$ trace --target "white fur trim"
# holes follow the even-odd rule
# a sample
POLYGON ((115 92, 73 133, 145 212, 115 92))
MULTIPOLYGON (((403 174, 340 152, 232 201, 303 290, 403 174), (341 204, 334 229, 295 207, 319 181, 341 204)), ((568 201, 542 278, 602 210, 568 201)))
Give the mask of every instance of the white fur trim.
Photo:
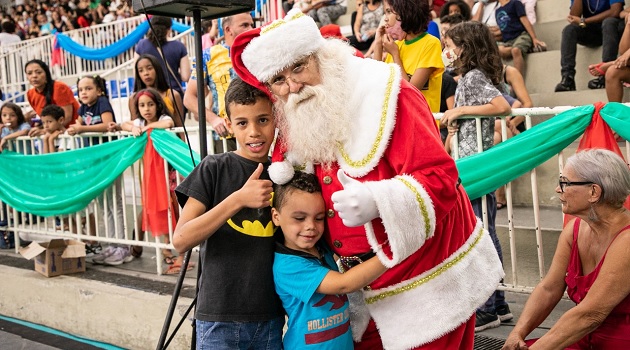
POLYGON ((268 171, 271 180, 276 184, 283 185, 287 183, 292 179, 295 174, 294 169, 290 162, 285 160, 280 162, 274 162, 269 166, 268 171))
POLYGON ((423 187, 416 179, 409 175, 402 175, 391 179, 364 183, 371 191, 376 202, 385 230, 388 234, 388 243, 391 249, 392 255, 391 259, 384 253, 381 244, 377 241, 371 221, 365 225, 367 239, 379 259, 386 267, 390 268, 404 260, 419 249, 425 242, 425 240, 431 238, 435 230, 435 212, 431 198, 423 187))
POLYGON ((482 228, 482 223, 478 220, 475 230, 465 244, 438 266, 416 277, 389 287, 377 290, 363 291, 371 316, 375 321, 385 349, 392 350, 414 348, 431 342, 447 334, 469 320, 478 306, 482 305, 496 289, 504 274, 502 266, 488 232, 482 228), (405 286, 412 287, 400 293, 394 292, 405 286), (382 295, 387 292, 393 295, 382 295), (414 286, 414 282, 420 285, 414 286))
POLYGON ((353 115, 353 126, 347 139, 342 146, 343 151, 337 151, 337 157, 340 167, 351 177, 358 178, 366 175, 376 166, 385 151, 394 128, 398 96, 401 82, 400 69, 396 64, 386 64, 378 61, 349 56, 345 65, 348 71, 346 76, 359 80, 348 102, 348 109, 353 115))
POLYGON ((261 34, 252 40, 243 51, 241 57, 246 68, 261 82, 266 82, 282 70, 306 56, 316 51, 327 42, 322 36, 316 24, 312 18, 304 14, 298 9, 293 9, 282 19, 276 20, 261 29, 261 34))

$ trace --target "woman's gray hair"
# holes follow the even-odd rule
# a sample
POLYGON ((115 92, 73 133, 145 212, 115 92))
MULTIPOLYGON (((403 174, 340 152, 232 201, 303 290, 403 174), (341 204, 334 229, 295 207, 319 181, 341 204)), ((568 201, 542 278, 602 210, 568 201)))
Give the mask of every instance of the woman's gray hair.
POLYGON ((602 193, 600 202, 608 204, 615 207, 622 207, 630 193, 630 169, 623 159, 613 152, 605 149, 590 149, 581 151, 568 158, 565 166, 570 166, 580 179, 575 181, 590 181, 602 187, 602 193))

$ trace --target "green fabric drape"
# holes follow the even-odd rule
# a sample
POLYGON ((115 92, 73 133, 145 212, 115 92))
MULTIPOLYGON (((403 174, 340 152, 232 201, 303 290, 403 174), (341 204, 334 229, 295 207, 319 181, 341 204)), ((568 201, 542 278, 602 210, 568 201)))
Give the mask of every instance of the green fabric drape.
POLYGON ((178 172, 184 176, 188 176, 193 169, 200 161, 200 155, 193 151, 194 165, 190 158, 190 151, 187 144, 183 142, 174 134, 164 130, 156 129, 151 132, 151 138, 156 151, 174 167, 178 172))
MULTIPOLYGON (((38 155, 24 155, 8 152, 0 153, 0 200, 19 211, 42 216, 65 215, 81 210, 102 193, 127 168, 143 156, 147 140, 147 133, 137 137, 128 137, 90 147, 63 152, 38 155)), ((193 168, 187 145, 167 130, 154 129, 150 134, 158 153, 184 175, 188 175, 193 168)), ((199 155, 195 153, 196 165, 199 161, 199 155)))
MULTIPOLYGON (((129 137, 96 146, 64 152, 44 155, 22 155, 6 152, 0 154, 0 200, 20 211, 45 216, 70 214, 82 209, 101 193, 127 168, 142 157, 148 137, 144 134, 138 138, 129 137)), ((470 198, 477 198, 526 173, 549 159, 580 137, 591 121, 594 106, 588 105, 566 111, 482 153, 456 161, 462 181, 470 198)), ((151 131, 151 138, 158 153, 182 175, 187 176, 194 168, 187 145, 176 136, 165 130, 156 129, 151 131)), ((603 119, 623 138, 630 139, 630 107, 615 103, 609 103, 599 112, 603 119)), ((199 154, 193 152, 194 164, 198 164, 200 160, 199 154)))
POLYGON ((126 138, 91 147, 64 152, 39 155, 22 155, 6 152, 0 153, 0 199, 17 210, 43 216, 71 214, 84 208, 101 193, 127 168, 142 156, 147 135, 136 138, 126 138))
POLYGON ((515 179, 541 164, 565 148, 581 135, 590 123, 594 105, 580 107, 566 111, 524 132, 501 143, 487 151, 465 158, 456 161, 462 183, 471 199, 478 198, 515 179))

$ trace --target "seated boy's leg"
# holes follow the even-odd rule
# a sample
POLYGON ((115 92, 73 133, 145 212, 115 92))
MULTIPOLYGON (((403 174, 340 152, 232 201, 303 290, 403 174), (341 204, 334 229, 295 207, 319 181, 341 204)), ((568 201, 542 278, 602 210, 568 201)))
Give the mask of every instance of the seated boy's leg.
POLYGON ((533 46, 533 42, 531 37, 527 32, 523 32, 513 41, 512 46, 511 54, 513 61, 514 67, 518 69, 520 73, 524 76, 525 61, 524 60, 527 53, 531 50, 533 46))
POLYGON ((201 350, 206 349, 226 350, 247 349, 282 349, 282 335, 284 324, 284 318, 280 317, 269 321, 255 322, 220 322, 196 321, 196 331, 197 349, 201 350))

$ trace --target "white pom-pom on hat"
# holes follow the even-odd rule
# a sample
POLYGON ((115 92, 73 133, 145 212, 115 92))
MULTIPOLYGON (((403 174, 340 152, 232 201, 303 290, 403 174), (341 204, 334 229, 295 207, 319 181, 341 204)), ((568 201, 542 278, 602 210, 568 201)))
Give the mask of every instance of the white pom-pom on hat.
POLYGON ((274 162, 269 166, 268 171, 271 180, 275 183, 279 185, 283 185, 289 182, 295 175, 295 171, 292 165, 289 161, 285 160, 280 162, 274 162))

